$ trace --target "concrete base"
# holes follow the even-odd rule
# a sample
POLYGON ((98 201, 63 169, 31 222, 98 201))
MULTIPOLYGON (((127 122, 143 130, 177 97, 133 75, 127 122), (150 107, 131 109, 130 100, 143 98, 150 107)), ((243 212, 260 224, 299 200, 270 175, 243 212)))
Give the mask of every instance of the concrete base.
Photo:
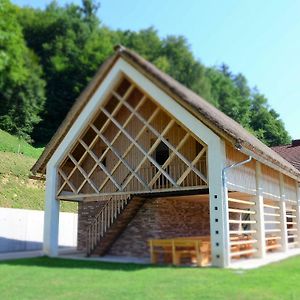
MULTIPOLYGON (((37 250, 33 251, 26 251, 12 252, 0 253, 0 261, 9 260, 20 259, 29 258, 40 257, 44 256, 44 254, 42 250, 37 250)), ((63 248, 59 248, 59 255, 73 255, 74 253, 78 253, 78 251, 73 247, 61 247, 63 248)))
POLYGON ((0 255, 0 261, 9 260, 21 259, 25 258, 29 258, 40 257, 44 255, 43 252, 44 251, 38 250, 34 251, 24 251, 20 252, 2 253, 0 255))
POLYGON ((287 259, 287 258, 300 255, 300 248, 293 248, 295 249, 291 249, 286 252, 282 252, 268 253, 264 259, 250 259, 236 260, 232 261, 229 267, 229 268, 234 269, 242 269, 246 270, 249 269, 253 269, 264 266, 268 264, 278 262, 287 259))

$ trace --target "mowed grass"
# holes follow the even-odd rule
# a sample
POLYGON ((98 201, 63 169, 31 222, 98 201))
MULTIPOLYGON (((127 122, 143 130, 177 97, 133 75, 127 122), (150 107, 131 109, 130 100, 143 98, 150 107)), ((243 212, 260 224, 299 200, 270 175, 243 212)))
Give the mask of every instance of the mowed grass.
POLYGON ((146 265, 123 264, 60 259, 38 258, 0 262, 0 299, 88 299, 115 300, 130 299, 157 300, 172 299, 176 300, 191 299, 232 299, 249 299, 253 300, 268 299, 300 299, 300 256, 254 270, 242 271, 209 268, 157 267, 146 265))

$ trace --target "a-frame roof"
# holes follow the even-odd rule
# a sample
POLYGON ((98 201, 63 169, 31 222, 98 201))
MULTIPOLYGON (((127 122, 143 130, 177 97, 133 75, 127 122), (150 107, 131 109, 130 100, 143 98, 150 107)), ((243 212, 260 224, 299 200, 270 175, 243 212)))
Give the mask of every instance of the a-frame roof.
POLYGON ((263 160, 268 161, 286 172, 288 172, 300 179, 300 173, 296 168, 274 151, 256 138, 239 124, 195 93, 184 86, 168 75, 161 71, 152 64, 144 59, 136 53, 122 46, 117 46, 115 50, 115 54, 106 61, 100 68, 90 83, 75 102, 63 122, 46 147, 44 151, 31 170, 34 174, 39 173, 44 174, 47 163, 88 101, 118 59, 121 58, 134 67, 176 101, 183 106, 203 123, 219 135, 234 144, 237 143, 254 153, 263 160))

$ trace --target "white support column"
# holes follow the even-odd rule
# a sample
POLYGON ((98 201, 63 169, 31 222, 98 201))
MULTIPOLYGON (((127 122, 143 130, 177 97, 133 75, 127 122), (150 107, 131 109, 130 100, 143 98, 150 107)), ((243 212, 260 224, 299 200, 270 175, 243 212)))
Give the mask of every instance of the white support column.
POLYGON ((228 267, 230 262, 229 255, 229 233, 228 210, 228 195, 227 188, 224 189, 222 182, 222 171, 225 165, 226 157, 224 142, 220 138, 216 138, 213 143, 209 144, 208 149, 208 169, 209 187, 210 209, 210 229, 211 239, 212 261, 212 265, 218 267, 228 267))
POLYGON ((282 251, 285 252, 288 250, 288 240, 287 236, 286 211, 286 199, 284 187, 284 181, 282 173, 280 173, 280 206, 280 212, 281 224, 280 222, 281 235, 282 251))
POLYGON ((296 188, 297 201, 296 208, 296 214, 297 230, 297 239, 298 245, 296 246, 300 247, 300 196, 299 183, 296 181, 295 180, 296 188))
POLYGON ((256 257, 260 258, 264 258, 266 255, 265 229, 264 218, 264 202, 263 195, 262 178, 261 165, 257 160, 256 163, 256 186, 255 213, 256 211, 255 217, 256 223, 253 227, 255 228, 256 232, 253 237, 258 241, 257 244, 257 250, 256 257))
POLYGON ((46 198, 44 218, 44 233, 43 250, 44 254, 53 257, 58 255, 58 236, 59 220, 59 216, 60 202, 56 199, 57 179, 57 172, 56 168, 48 163, 46 173, 46 198))

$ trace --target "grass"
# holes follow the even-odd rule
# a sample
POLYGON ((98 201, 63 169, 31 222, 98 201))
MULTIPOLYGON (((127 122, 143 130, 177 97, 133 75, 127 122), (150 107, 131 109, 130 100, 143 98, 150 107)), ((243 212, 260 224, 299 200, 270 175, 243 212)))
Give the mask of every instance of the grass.
MULTIPOLYGON (((17 153, 19 143, 19 139, 1 130, 0 131, 0 207, 42 210, 44 209, 45 188, 45 182, 34 180, 29 178, 31 168, 43 150, 42 148, 36 148, 21 140, 21 153, 17 153)), ((77 204, 69 202, 61 202, 61 211, 77 212, 77 204)))
POLYGON ((258 300, 299 299, 300 289, 300 256, 258 269, 246 271, 239 271, 209 268, 157 267, 146 265, 124 264, 59 259, 41 258, 8 261, 0 263, 0 299, 98 299, 102 300, 115 299, 121 300, 126 299, 160 300, 207 299, 237 299, 241 300, 252 299, 258 300))
MULTIPOLYGON (((45 186, 44 181, 38 181, 29 178, 30 170, 36 160, 37 159, 20 154, 5 152, 0 152, 0 207, 13 208, 18 208, 40 210, 44 210, 45 186)), ((65 202, 61 201, 61 211, 77 212, 77 204, 70 202, 65 202)))
POLYGON ((25 141, 14 136, 13 136, 6 132, 2 130, 0 130, 0 151, 5 152, 19 153, 24 155, 25 156, 32 157, 37 159, 41 154, 44 148, 36 148, 29 144, 25 141))

